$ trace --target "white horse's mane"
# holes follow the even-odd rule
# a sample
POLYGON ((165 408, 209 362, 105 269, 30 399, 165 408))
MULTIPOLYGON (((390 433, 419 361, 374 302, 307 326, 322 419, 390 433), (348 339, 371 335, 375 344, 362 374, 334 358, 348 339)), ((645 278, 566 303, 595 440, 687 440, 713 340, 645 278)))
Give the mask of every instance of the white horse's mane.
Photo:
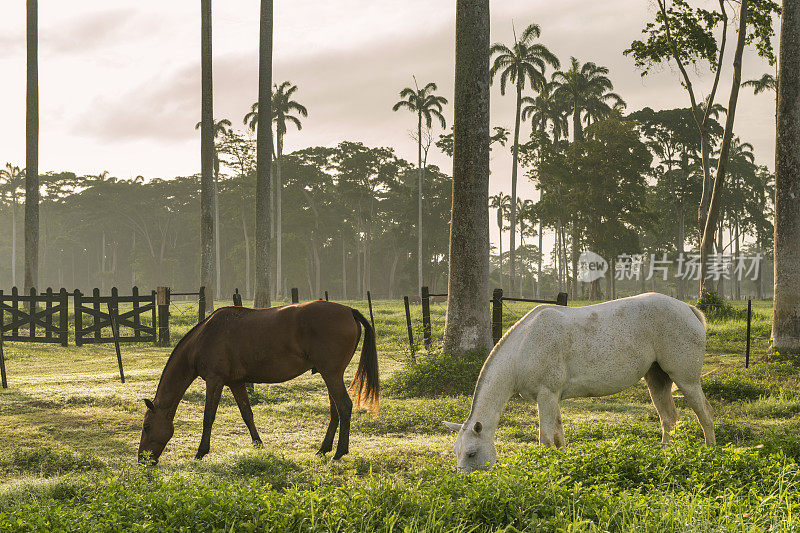
POLYGON ((479 395, 479 391, 485 380, 489 365, 493 362, 498 351, 504 345, 508 338, 522 323, 533 319, 533 315, 544 309, 556 307, 548 304, 543 304, 535 307, 527 313, 506 331, 491 351, 483 365, 476 384, 473 396, 470 413, 472 413, 477 399, 479 395))

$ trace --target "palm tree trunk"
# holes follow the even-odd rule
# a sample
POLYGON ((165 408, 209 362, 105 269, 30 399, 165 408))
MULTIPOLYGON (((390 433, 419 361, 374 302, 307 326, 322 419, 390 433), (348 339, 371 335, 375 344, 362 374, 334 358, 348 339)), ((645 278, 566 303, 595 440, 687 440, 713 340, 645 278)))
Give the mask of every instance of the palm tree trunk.
POLYGON ((38 161, 39 123, 38 59, 38 0, 27 0, 27 61, 26 156, 25 235, 25 268, 24 291, 38 284, 39 214, 39 184, 38 161))
POLYGON ((581 120, 581 110, 579 106, 576 98, 573 103, 573 138, 575 142, 583 141, 583 132, 581 120))
POLYGON ((282 148, 282 139, 280 134, 278 134, 277 143, 276 174, 276 265, 277 279, 282 279, 282 200, 281 195, 282 191, 281 170, 282 148))
MULTIPOLYGON (((269 202, 271 186, 272 143, 272 120, 271 97, 272 75, 273 5, 272 0, 261 0, 260 16, 259 63, 258 101, 259 105, 257 136, 257 164, 255 242, 255 284, 254 307, 270 307, 270 241, 271 213, 269 202)), ((276 285, 280 285, 282 280, 276 277, 276 285)))
POLYGON ((342 232, 342 299, 347 301, 347 279, 346 256, 346 240, 344 230, 342 232))
POLYGON ((218 189, 219 165, 218 160, 215 165, 214 174, 214 229, 215 235, 214 239, 215 243, 215 267, 216 289, 216 293, 218 296, 222 294, 221 283, 221 258, 220 247, 219 224, 219 212, 218 189))
MULTIPOLYGON (((132 287, 136 285, 135 257, 136 243, 136 232, 135 229, 132 233, 132 237, 131 256, 130 261, 132 270, 131 271, 131 283, 132 287)), ((74 253, 73 255, 73 287, 74 285, 74 253)))
POLYGON ((251 275, 250 271, 251 267, 250 262, 250 242, 247 230, 246 219, 244 213, 244 209, 240 210, 245 248, 245 292, 246 298, 250 299, 252 297, 251 290, 251 275))
POLYGON ((101 292, 105 293, 106 269, 106 241, 105 230, 102 233, 100 261, 101 285, 101 292))
POLYGON ((422 138, 421 134, 422 126, 422 116, 421 109, 418 113, 418 258, 418 278, 417 291, 423 286, 422 265, 422 237, 423 233, 422 224, 422 185, 423 181, 422 158, 422 138))
POLYGON ((800 185, 800 5, 796 2, 784 0, 781 21, 780 48, 780 70, 778 78, 778 113, 775 179, 774 295, 772 341, 772 349, 784 355, 800 352, 800 237, 800 185))
POLYGON ((456 30, 454 118, 453 189, 449 263, 448 300, 444 340, 444 352, 457 355, 478 351, 487 353, 492 345, 490 320, 487 302, 489 295, 489 217, 487 208, 489 180, 489 51, 490 47, 489 32, 489 0, 456 0, 456 30))
MULTIPOLYGON (((502 248, 502 223, 499 226, 499 263, 500 285, 501 289, 503 288, 503 284, 504 280, 503 275, 503 271, 502 248)), ((502 210, 502 207, 497 208, 502 210)), ((503 218, 500 218, 501 223, 503 218)), ((502 199, 501 202, 502 204, 502 199)))
MULTIPOLYGON (((513 293, 516 286, 516 263, 515 238, 517 218, 517 191, 517 177, 519 134, 521 117, 521 108, 522 90, 521 81, 516 85, 517 93, 516 97, 514 140, 512 151, 512 172, 511 195, 511 214, 509 251, 510 253, 510 271, 509 275, 510 281, 509 290, 513 293)), ((524 79, 520 77, 519 80, 524 79)))
POLYGON ((12 221, 12 243, 11 266, 12 282, 12 286, 16 287, 16 254, 17 232, 17 226, 16 222, 17 218, 17 204, 16 193, 13 196, 12 221))
POLYGON ((213 110, 212 53, 211 0, 201 0, 201 155, 201 285, 206 287, 207 303, 209 310, 214 310, 214 246, 213 223, 213 191, 214 187, 213 178, 213 110))
MULTIPOLYGON (((543 251, 542 253, 543 241, 543 227, 541 217, 539 219, 538 244, 537 275, 537 280, 535 294, 535 298, 538 299, 540 298, 540 291, 542 267, 542 259, 543 251)), ((543 198, 543 189, 540 189, 540 194, 539 203, 541 203, 543 198)))

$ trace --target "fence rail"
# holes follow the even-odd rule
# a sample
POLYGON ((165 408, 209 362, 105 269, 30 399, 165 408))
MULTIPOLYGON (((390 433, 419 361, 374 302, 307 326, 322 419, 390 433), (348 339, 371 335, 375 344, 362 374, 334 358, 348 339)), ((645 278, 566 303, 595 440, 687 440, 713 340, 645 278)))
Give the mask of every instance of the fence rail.
POLYGON ((10 295, 0 291, 0 332, 4 340, 23 342, 57 343, 67 347, 68 333, 68 294, 65 288, 56 293, 50 288, 39 294, 35 288, 31 288, 27 295, 20 294, 17 288, 13 287, 10 295), (10 315, 10 322, 6 323, 6 315, 10 315))
POLYGON ((156 291, 146 295, 140 295, 137 287, 133 287, 131 296, 120 296, 117 287, 112 287, 110 296, 101 296, 99 289, 95 288, 91 297, 84 295, 78 290, 74 291, 75 345, 119 342, 156 342, 156 291), (120 303, 130 303, 133 309, 123 312, 119 311, 120 303), (118 334, 120 326, 133 330, 128 336, 118 334), (150 325, 142 322, 142 316, 150 316, 150 325), (92 318, 86 326, 85 318, 92 318), (102 306, 106 306, 106 311, 102 311, 102 306))
MULTIPOLYGON (((504 301, 552 304, 567 306, 568 294, 563 292, 558 294, 555 300, 532 299, 509 297, 503 296, 503 289, 494 289, 490 302, 492 306, 491 314, 492 320, 492 333, 494 344, 497 344, 502 336, 503 329, 502 314, 502 306, 504 301)), ((422 309, 423 333, 423 342, 427 350, 431 348, 432 340, 430 304, 432 297, 447 297, 448 293, 430 293, 428 286, 422 286, 420 292, 420 301, 422 309)), ((413 359, 416 351, 413 336, 408 295, 404 297, 404 302, 410 351, 413 359)))

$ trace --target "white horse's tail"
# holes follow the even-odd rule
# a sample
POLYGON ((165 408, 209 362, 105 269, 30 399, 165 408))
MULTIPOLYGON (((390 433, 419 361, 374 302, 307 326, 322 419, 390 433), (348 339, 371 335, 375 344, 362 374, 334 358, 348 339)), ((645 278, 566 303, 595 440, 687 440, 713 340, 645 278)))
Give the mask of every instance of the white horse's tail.
POLYGON ((706 319, 704 313, 701 311, 696 307, 692 305, 689 305, 693 312, 697 317, 700 321, 704 328, 705 330, 706 326, 706 319))

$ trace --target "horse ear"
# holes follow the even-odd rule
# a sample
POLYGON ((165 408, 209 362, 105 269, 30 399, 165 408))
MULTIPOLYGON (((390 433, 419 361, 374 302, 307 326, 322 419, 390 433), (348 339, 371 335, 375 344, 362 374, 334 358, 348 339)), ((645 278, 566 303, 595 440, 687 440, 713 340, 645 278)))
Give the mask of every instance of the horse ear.
POLYGON ((143 400, 149 410, 155 410, 155 407, 152 401, 148 399, 145 399, 143 400))
POLYGON ((459 424, 446 421, 442 421, 445 426, 453 431, 458 432, 462 429, 462 424, 459 424))
POLYGON ((480 422, 476 422, 474 426, 474 429, 475 433, 480 433, 482 430, 482 425, 480 422))

